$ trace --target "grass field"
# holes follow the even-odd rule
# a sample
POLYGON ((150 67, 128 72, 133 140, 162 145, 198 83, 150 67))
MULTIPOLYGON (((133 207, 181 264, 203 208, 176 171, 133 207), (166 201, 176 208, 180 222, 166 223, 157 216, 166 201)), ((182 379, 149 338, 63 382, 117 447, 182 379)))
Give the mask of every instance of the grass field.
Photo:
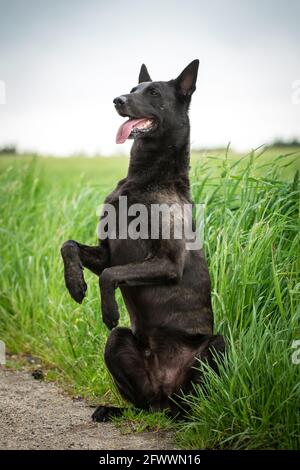
MULTIPOLYGON (((192 191, 195 202, 206 204, 206 222, 205 249, 212 279, 212 294, 216 328, 226 336, 228 351, 219 376, 206 370, 207 394, 197 388, 194 397, 185 397, 191 406, 190 417, 175 426, 178 445, 184 448, 272 448, 300 449, 300 365, 292 362, 293 340, 300 340, 300 276, 299 223, 300 207, 299 188, 300 152, 295 149, 259 151, 243 156, 216 152, 193 155, 191 173, 192 191)), ((0 158, 0 336, 12 353, 30 353, 41 358, 48 367, 47 378, 58 380, 72 392, 102 403, 121 402, 103 363, 103 348, 108 332, 101 320, 97 279, 86 271, 88 288, 87 297, 81 306, 71 300, 64 286, 62 266, 59 251, 61 243, 70 238, 89 244, 96 244, 97 208, 119 179, 126 174, 128 161, 125 157, 84 159, 80 158, 59 159, 5 156, 0 158)), ((163 414, 150 416, 128 409, 127 417, 138 431, 146 426, 159 427, 174 426, 163 414)), ((125 308, 118 292, 122 324, 129 323, 125 308)))

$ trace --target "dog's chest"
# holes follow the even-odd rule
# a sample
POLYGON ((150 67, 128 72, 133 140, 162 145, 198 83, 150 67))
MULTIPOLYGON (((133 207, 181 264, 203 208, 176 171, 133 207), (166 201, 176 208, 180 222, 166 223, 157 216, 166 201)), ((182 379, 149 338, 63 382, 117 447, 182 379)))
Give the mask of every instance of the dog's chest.
POLYGON ((108 238, 110 249, 112 265, 125 264, 135 262, 141 262, 150 255, 153 245, 153 239, 156 246, 162 238, 168 238, 168 232, 171 238, 174 231, 174 226, 181 227, 184 221, 185 215, 184 207, 188 203, 188 199, 179 194, 172 188, 156 189, 142 191, 131 188, 126 183, 120 184, 115 191, 108 196, 105 203, 113 206, 115 213, 115 223, 116 229, 112 231, 108 238))

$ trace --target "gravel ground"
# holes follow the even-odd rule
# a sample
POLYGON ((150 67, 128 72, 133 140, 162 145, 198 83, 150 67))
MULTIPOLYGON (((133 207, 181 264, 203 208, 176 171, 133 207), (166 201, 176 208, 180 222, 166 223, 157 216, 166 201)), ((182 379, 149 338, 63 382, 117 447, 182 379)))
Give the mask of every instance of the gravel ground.
POLYGON ((122 434, 116 426, 111 423, 93 423, 91 419, 92 409, 83 401, 77 401, 63 394, 61 390, 54 384, 34 379, 28 372, 7 370, 0 367, 0 449, 94 449, 99 450, 126 449, 157 450, 174 448, 170 433, 152 432, 122 434))

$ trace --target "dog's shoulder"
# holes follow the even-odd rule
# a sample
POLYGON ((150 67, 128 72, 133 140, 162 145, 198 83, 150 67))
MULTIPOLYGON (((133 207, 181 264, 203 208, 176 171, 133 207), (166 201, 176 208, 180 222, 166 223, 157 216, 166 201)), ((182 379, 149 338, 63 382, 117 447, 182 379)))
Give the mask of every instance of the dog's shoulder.
POLYGON ((189 196, 184 194, 177 191, 175 187, 169 186, 171 187, 160 187, 154 188, 148 192, 148 198, 150 203, 157 204, 164 204, 171 205, 176 204, 181 205, 190 203, 189 196))
POLYGON ((122 178, 118 183, 116 187, 111 193, 106 196, 105 200, 105 204, 113 204, 117 202, 120 196, 125 195, 126 195, 125 186, 126 188, 127 178, 122 178))

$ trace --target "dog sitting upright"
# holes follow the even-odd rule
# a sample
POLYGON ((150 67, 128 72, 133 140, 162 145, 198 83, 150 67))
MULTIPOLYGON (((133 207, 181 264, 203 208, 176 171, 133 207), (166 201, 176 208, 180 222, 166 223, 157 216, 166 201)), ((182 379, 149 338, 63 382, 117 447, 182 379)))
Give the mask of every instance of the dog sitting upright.
MULTIPOLYGON (((71 295, 77 302, 82 303, 87 288, 83 275, 83 268, 89 269, 99 277, 103 321, 111 331, 105 349, 105 361, 117 387, 123 397, 140 409, 157 410, 168 408, 174 411, 174 401, 169 399, 181 393, 192 392, 192 383, 201 383, 201 373, 196 367, 197 359, 206 361, 215 368, 214 355, 224 351, 224 341, 222 336, 213 334, 213 316, 211 302, 209 273, 202 249, 186 250, 186 239, 164 238, 160 236, 154 239, 107 238, 99 242, 99 246, 90 247, 71 240, 64 243, 61 250, 64 263, 66 285, 71 295), (119 286, 130 316, 131 328, 118 327, 119 314, 114 292, 119 286)), ((149 208, 154 204, 191 204, 189 181, 190 131, 188 112, 192 94, 195 90, 199 61, 194 59, 177 78, 169 81, 152 81, 145 65, 141 67, 138 84, 130 92, 114 99, 115 108, 121 116, 129 118, 120 128, 117 135, 117 142, 122 143, 128 138, 134 139, 127 177, 120 181, 114 191, 107 197, 105 202, 114 206, 118 215, 120 196, 127 196, 128 206, 139 202, 149 208)), ((118 408, 99 406, 93 414, 94 421, 104 421, 121 412, 118 408)))

